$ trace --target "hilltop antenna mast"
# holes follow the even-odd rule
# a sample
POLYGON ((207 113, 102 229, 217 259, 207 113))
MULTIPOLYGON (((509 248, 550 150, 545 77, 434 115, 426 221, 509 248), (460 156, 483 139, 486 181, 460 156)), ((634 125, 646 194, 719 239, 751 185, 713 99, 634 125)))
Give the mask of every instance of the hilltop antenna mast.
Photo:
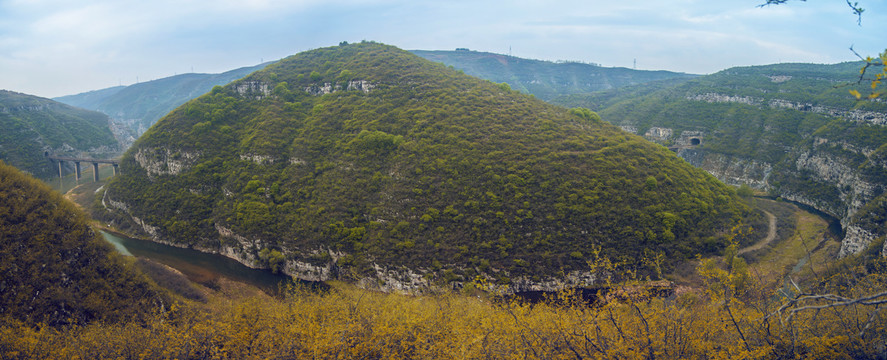
POLYGON ((637 67, 637 62, 636 57, 633 62, 633 69, 635 69, 636 71, 637 67))
POLYGON ((512 48, 510 44, 509 49, 509 54, 508 52, 509 57, 512 57, 512 48))

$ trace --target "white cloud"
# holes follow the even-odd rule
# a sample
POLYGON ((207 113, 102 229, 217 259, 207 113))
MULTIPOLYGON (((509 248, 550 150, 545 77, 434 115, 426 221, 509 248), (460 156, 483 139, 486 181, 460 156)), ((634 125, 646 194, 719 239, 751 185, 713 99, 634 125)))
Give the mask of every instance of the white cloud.
POLYGON ((342 41, 376 40, 411 49, 450 49, 461 46, 484 51, 505 52, 513 46, 514 55, 551 60, 584 60, 615 66, 630 66, 636 57, 641 68, 706 73, 732 66, 785 61, 850 61, 849 44, 867 54, 879 52, 887 45, 882 38, 887 20, 887 7, 876 0, 860 0, 867 9, 861 29, 846 4, 839 0, 797 2, 757 9, 758 1, 662 0, 609 1, 595 0, 572 0, 552 1, 518 0, 507 3, 471 0, 436 1, 418 0, 213 0, 104 0, 82 1, 56 0, 0 0, 0 87, 51 97, 124 83, 166 76, 191 70, 217 72, 285 56, 295 52, 342 41))

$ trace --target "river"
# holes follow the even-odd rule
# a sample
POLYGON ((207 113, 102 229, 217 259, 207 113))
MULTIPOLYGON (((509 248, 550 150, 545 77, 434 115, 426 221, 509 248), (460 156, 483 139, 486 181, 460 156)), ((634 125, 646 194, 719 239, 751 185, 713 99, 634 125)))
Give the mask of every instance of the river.
MULTIPOLYGON (((171 267, 181 272, 190 280, 196 283, 212 287, 218 278, 222 277, 235 281, 252 285, 271 295, 278 295, 280 287, 295 279, 283 274, 275 274, 270 271, 250 268, 234 260, 220 255, 205 253, 191 249, 175 247, 150 241, 131 238, 119 234, 100 231, 105 240, 114 245, 118 252, 126 256, 144 257, 171 267)), ((82 183, 93 182, 92 167, 90 166, 83 170, 83 176, 80 180, 75 179, 74 174, 68 174, 62 178, 56 177, 42 180, 60 193, 65 193, 82 183)), ((112 166, 100 166, 100 178, 104 180, 114 175, 112 166)), ((324 283, 295 280, 301 284, 313 288, 324 288, 324 283)))
POLYGON ((828 229, 830 233, 838 239, 843 239, 844 235, 844 230, 842 227, 840 219, 806 204, 776 196, 766 195, 768 196, 754 196, 760 198, 777 201, 780 201, 793 204, 805 211, 809 212, 822 218, 829 224, 828 229))
MULTIPOLYGON (((205 253, 191 249, 174 247, 150 241, 135 239, 112 233, 101 231, 105 240, 114 245, 121 254, 128 256, 144 257, 179 270, 191 281, 204 285, 212 286, 218 277, 223 277, 236 281, 252 285, 271 295, 277 295, 281 286, 293 281, 291 277, 281 274, 274 274, 270 270, 252 269, 234 260, 220 255, 205 253)), ((322 283, 295 280, 303 285, 313 288, 323 287, 322 283)))

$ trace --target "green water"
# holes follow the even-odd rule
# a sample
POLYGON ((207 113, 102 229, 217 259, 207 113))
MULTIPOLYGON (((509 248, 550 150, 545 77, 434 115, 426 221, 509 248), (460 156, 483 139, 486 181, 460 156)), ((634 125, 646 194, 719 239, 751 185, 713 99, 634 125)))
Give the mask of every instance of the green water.
MULTIPOLYGON (((223 277, 239 282, 250 284, 272 295, 279 294, 279 288, 294 280, 289 276, 281 274, 275 274, 268 270, 254 269, 247 267, 236 261, 220 255, 205 253, 191 249, 180 248, 144 240, 134 239, 102 231, 101 232, 105 240, 114 245, 119 252, 128 256, 144 257, 179 270, 191 281, 212 287, 219 277, 223 277)), ((315 288, 320 285, 311 282, 300 281, 300 284, 315 288)))

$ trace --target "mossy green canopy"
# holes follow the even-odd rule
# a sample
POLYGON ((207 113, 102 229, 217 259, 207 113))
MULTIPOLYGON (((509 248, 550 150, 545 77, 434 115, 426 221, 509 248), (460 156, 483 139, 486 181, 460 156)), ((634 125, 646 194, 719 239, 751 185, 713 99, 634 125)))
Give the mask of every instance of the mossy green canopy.
POLYGON ((181 106, 151 128, 124 156, 121 175, 110 184, 107 196, 165 240, 205 249, 234 251, 263 265, 257 254, 265 248, 280 250, 287 260, 321 265, 334 262, 340 274, 369 272, 373 265, 406 267, 450 280, 470 280, 480 273, 506 280, 508 276, 555 277, 569 271, 587 269, 587 255, 599 247, 611 258, 635 260, 662 253, 671 261, 720 250, 725 243, 721 237, 748 212, 731 189, 662 148, 605 123, 591 111, 562 109, 496 84, 480 80, 390 46, 373 43, 359 43, 299 53, 181 106))

